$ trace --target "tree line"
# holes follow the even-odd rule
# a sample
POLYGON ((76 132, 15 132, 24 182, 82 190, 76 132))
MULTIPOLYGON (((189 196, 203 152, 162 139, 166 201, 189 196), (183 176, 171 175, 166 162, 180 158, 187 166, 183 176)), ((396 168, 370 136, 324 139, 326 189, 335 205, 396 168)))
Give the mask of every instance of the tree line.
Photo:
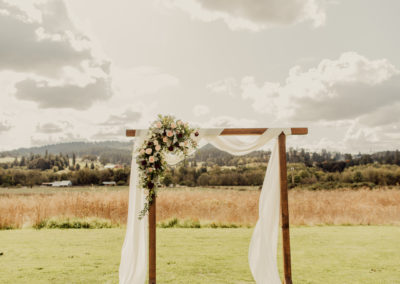
POLYGON ((102 185, 103 182, 108 181, 115 181, 117 185, 127 185, 129 181, 130 170, 129 168, 119 169, 109 169, 101 170, 85 168, 80 170, 58 173, 60 172, 33 170, 9 169, 0 169, 0 186, 4 187, 23 186, 27 186, 31 187, 43 184, 44 183, 65 180, 70 180, 74 186, 77 185, 83 186, 90 185, 102 185))
MULTIPOLYGON (((370 187, 379 186, 393 186, 400 185, 400 166, 394 165, 384 165, 374 164, 360 165, 349 167, 341 172, 328 172, 315 167, 308 167, 300 163, 288 163, 288 184, 290 188, 297 187, 304 187, 312 189, 325 189, 343 187, 355 187, 366 186, 370 187)), ((192 167, 184 164, 180 166, 168 168, 162 181, 161 182, 163 186, 174 186, 178 185, 187 186, 261 186, 264 180, 266 166, 232 168, 220 167, 216 165, 208 168, 204 167, 192 167)), ((40 185, 43 183, 64 180, 70 180, 75 185, 85 186, 88 185, 100 185, 105 181, 114 181, 119 185, 127 185, 129 182, 130 168, 126 167, 122 169, 106 169, 102 170, 85 168, 79 170, 71 171, 55 172, 51 170, 44 171, 29 169, 0 169, 0 186, 4 187, 19 186, 31 186, 40 185)))

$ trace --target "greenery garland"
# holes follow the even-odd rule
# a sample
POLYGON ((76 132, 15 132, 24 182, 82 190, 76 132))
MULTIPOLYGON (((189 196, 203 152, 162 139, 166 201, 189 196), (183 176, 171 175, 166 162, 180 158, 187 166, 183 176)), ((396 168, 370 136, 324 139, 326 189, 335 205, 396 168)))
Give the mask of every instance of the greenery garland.
POLYGON ((165 153, 182 154, 186 157, 190 151, 197 148, 197 143, 196 138, 199 134, 198 130, 189 127, 188 123, 185 123, 181 120, 177 120, 172 116, 165 116, 159 115, 157 120, 151 124, 147 137, 140 148, 138 150, 137 162, 139 170, 139 186, 147 191, 146 202, 142 211, 140 210, 139 219, 142 219, 147 213, 159 186, 167 165, 165 158, 165 153))

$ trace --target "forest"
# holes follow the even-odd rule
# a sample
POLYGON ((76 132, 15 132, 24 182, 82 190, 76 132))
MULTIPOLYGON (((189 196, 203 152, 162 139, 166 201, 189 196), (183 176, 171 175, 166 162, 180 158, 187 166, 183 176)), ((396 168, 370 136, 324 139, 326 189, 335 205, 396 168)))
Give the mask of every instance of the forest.
MULTIPOLYGON (((290 188, 299 187, 314 189, 346 187, 355 187, 394 186, 400 184, 400 151, 389 151, 370 154, 360 154, 356 155, 335 153, 324 150, 319 153, 293 149, 289 149, 287 154, 288 166, 288 184, 290 188)), ((114 181, 119 185, 127 185, 129 181, 130 166, 128 156, 121 160, 119 150, 113 152, 110 148, 106 156, 92 154, 92 152, 80 152, 80 156, 74 152, 67 154, 52 154, 45 150, 44 154, 29 154, 16 157, 9 161, 0 163, 0 186, 4 187, 19 186, 32 186, 59 180, 71 180, 74 185, 100 185, 105 181, 114 181), (119 167, 114 169, 105 169, 103 165, 115 161, 121 163, 119 167)), ((260 186, 263 181, 270 152, 266 151, 257 151, 244 156, 233 156, 209 145, 198 150, 194 156, 188 158, 177 166, 168 168, 160 185, 165 186, 260 186)))

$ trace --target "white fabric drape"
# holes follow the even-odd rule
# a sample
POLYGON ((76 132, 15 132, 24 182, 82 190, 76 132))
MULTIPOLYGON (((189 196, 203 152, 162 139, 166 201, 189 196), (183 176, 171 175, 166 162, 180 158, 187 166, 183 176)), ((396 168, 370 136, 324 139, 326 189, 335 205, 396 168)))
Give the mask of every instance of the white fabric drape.
POLYGON ((136 133, 135 143, 134 143, 132 159, 129 192, 129 201, 127 225, 125 239, 122 247, 121 260, 119 270, 119 282, 128 284, 145 283, 147 273, 148 257, 148 216, 139 220, 138 215, 141 210, 142 210, 146 200, 145 197, 146 197, 144 189, 137 187, 139 175, 138 164, 137 166, 136 159, 137 153, 136 149, 141 146, 145 138, 147 132, 139 129, 136 133))
MULTIPOLYGON (((271 128, 251 142, 246 142, 235 137, 218 136, 223 129, 201 129, 198 141, 209 142, 217 148, 235 155, 244 155, 260 148, 271 140, 275 140, 259 200, 259 219, 254 230, 249 249, 249 266, 257 284, 281 284, 277 266, 277 243, 278 239, 280 187, 278 141, 277 137, 283 132, 287 135, 291 135, 291 130, 286 128, 271 128)), ((136 163, 136 157, 134 151, 132 162, 129 198, 129 206, 127 230, 122 250, 119 278, 121 284, 141 284, 145 283, 148 261, 148 239, 147 232, 148 220, 147 216, 141 220, 138 220, 138 213, 142 210, 145 199, 144 189, 137 188, 138 170, 136 163)), ((167 163, 174 164, 179 162, 182 157, 166 156, 167 163)), ((136 134, 138 136, 135 145, 140 146, 146 134, 142 131, 136 134)))

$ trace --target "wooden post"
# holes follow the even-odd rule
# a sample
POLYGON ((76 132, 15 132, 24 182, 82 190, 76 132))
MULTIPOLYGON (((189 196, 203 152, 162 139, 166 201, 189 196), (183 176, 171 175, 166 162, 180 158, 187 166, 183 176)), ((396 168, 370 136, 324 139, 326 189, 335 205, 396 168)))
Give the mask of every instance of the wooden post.
POLYGON ((149 284, 156 284, 156 196, 155 195, 149 209, 149 242, 149 284))
POLYGON ((282 224, 282 238, 284 270, 284 279, 286 284, 292 284, 291 267, 290 241, 289 226, 289 221, 288 198, 287 177, 286 144, 286 135, 282 132, 279 136, 279 152, 280 174, 280 192, 282 224))

